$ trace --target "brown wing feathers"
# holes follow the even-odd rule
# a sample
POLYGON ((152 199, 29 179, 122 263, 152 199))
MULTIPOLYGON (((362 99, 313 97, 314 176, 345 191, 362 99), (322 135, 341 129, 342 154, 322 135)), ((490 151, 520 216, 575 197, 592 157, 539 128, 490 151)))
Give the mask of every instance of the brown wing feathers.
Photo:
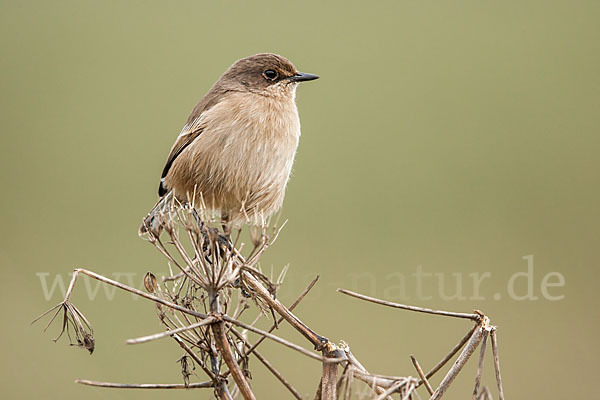
POLYGON ((197 125, 197 123, 203 113, 218 103, 219 98, 225 94, 227 90, 221 87, 218 81, 195 107, 189 116, 185 127, 173 146, 163 169, 159 186, 158 191, 159 196, 161 197, 168 193, 169 188, 166 186, 164 181, 175 160, 203 131, 203 127, 197 125))
POLYGON ((178 156, 202 133, 202 129, 200 128, 195 131, 180 137, 179 138, 174 145, 170 153, 162 172, 158 190, 158 195, 161 197, 165 195, 169 190, 166 186, 164 181, 173 163, 178 156))

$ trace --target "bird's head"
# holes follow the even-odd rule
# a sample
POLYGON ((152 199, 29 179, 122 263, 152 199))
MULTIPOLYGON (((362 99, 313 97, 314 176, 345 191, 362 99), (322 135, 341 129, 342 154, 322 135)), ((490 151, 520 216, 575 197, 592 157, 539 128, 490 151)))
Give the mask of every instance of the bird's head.
POLYGON ((304 81, 314 80, 319 78, 317 75, 299 72, 293 64, 285 58, 279 55, 268 53, 261 53, 237 61, 222 75, 217 84, 228 90, 247 91, 259 94, 276 97, 281 96, 294 96, 297 84, 304 81))

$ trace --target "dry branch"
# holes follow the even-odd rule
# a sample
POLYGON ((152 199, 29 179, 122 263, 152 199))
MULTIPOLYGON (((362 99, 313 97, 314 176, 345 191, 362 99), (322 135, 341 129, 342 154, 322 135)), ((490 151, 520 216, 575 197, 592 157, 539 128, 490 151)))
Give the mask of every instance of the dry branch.
POLYGON ((175 329, 162 332, 155 334, 133 339, 126 340, 126 344, 137 344, 144 343, 166 337, 192 329, 198 328, 207 325, 211 324, 218 320, 214 317, 210 316, 205 319, 199 322, 190 325, 175 329))
POLYGON ((254 400, 256 399, 240 367, 235 359, 227 336, 225 330, 223 322, 218 322, 211 325, 217 345, 217 349, 220 353, 228 367, 237 385, 237 386, 245 400, 254 400))
MULTIPOLYGON (((328 362, 324 359, 323 366, 321 384, 321 396, 322 400, 337 400, 337 382, 338 362, 328 362)), ((332 359, 341 359, 345 360, 344 353, 342 350, 335 348, 331 350, 326 350, 323 354, 332 359)))
POLYGON ((128 384, 105 382, 81 379, 74 380, 75 382, 80 384, 92 386, 108 388, 129 389, 185 389, 208 388, 213 388, 213 382, 191 383, 187 385, 183 384, 128 384))
POLYGON ((319 361, 323 361, 323 357, 320 356, 295 344, 277 336, 269 333, 260 329, 244 323, 227 316, 228 315, 223 315, 222 317, 224 321, 232 323, 245 329, 264 336, 287 347, 295 350, 309 357, 319 361))
POLYGON ((490 334, 491 338, 493 356, 497 383, 499 394, 499 399, 504 400, 504 395, 501 377, 498 350, 496 331, 496 327, 492 327, 490 334))
POLYGON ((477 399, 479 391, 479 386, 480 386, 483 369, 484 358, 485 354, 488 332, 484 330, 483 338, 480 347, 480 354, 475 382, 473 394, 472 398, 475 400, 477 399))
POLYGON ((346 295, 378 304, 383 305, 390 307, 402 309, 412 311, 453 317, 470 319, 475 321, 479 321, 481 314, 462 313, 436 310, 391 302, 375 298, 361 294, 357 293, 344 289, 339 288, 337 291, 346 295))
MULTIPOLYGON (((443 367, 467 342, 470 339, 474 332, 478 327, 478 325, 474 325, 457 344, 452 348, 448 354, 425 375, 428 380, 430 378, 443 367)), ((421 381, 418 386, 424 382, 421 381)))
POLYGON ((479 326, 474 332, 456 361, 446 375, 429 400, 435 400, 440 399, 464 366, 479 344, 484 336, 485 330, 484 326, 479 326))
POLYGON ((244 280, 250 288, 256 291, 257 295, 285 319, 289 323, 314 345, 316 350, 321 350, 329 341, 325 338, 318 335, 308 327, 289 311, 279 300, 272 297, 272 296, 265 288, 253 275, 246 271, 245 270, 242 274, 244 280))
MULTIPOLYGON (((292 304, 289 308, 290 311, 293 311, 296 307, 304 298, 308 293, 314 286, 320 277, 317 275, 309 284, 292 304)), ((248 355, 254 351, 266 338, 267 337, 263 336, 252 346, 247 350, 245 354, 248 355)), ((267 332, 270 333, 275 329, 284 321, 284 317, 280 317, 272 326, 267 332)))
POLYGON ((426 388, 430 395, 433 395, 434 391, 427 379, 423 371, 415 357, 412 355, 410 355, 410 358, 417 371, 417 372, 421 379, 419 382, 423 382, 426 388))
MULTIPOLYGON (((284 376, 280 374, 274 366, 263 356, 256 349, 256 345, 252 346, 250 344, 243 336, 242 334, 238 332, 234 329, 229 330, 237 337, 242 341, 243 341, 245 345, 249 347, 254 348, 253 353, 254 355, 290 392, 297 400, 302 400, 301 396, 298 392, 288 381, 284 376)), ((264 336, 260 338, 265 338, 264 336)), ((245 353, 248 354, 248 352, 245 353)))

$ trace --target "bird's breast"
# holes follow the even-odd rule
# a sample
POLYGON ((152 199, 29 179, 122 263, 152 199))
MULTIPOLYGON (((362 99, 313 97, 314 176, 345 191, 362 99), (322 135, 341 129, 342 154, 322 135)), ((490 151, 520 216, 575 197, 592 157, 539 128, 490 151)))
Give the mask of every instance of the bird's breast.
POLYGON ((180 155, 188 161, 181 160, 182 164, 175 167, 175 171, 190 171, 190 179, 186 179, 185 192, 202 191, 204 196, 213 197, 216 203, 237 203, 251 199, 275 204, 282 201, 286 184, 290 175, 300 135, 300 126, 297 109, 293 98, 274 98, 246 93, 231 95, 222 100, 203 116, 203 133, 194 141, 188 154, 180 155))
POLYGON ((221 123, 223 127, 220 133, 221 154, 223 162, 220 166, 227 168, 234 166, 238 169, 244 169, 250 181, 254 180, 266 179, 271 175, 275 176, 289 174, 300 136, 300 126, 297 109, 293 100, 273 98, 257 95, 247 95, 232 99, 229 109, 230 113, 228 118, 223 118, 221 123))

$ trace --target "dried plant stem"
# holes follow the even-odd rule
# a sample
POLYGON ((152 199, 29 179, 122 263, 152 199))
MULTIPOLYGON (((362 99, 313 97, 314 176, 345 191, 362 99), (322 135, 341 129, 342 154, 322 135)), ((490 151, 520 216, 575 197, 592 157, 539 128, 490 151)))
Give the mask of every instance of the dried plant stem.
POLYGON ((212 388, 218 400, 232 400, 238 396, 246 400, 257 400, 250 386, 249 356, 253 355, 283 384, 296 400, 302 400, 302 396, 290 383, 256 348, 267 338, 321 363, 321 377, 315 400, 351 399, 354 378, 366 383, 372 391, 369 398, 383 400, 420 398, 416 388, 423 384, 431 396, 430 400, 439 400, 480 345, 479 359, 472 400, 492 399, 488 389, 480 387, 488 332, 491 337, 500 400, 504 400, 498 355, 496 329, 481 312, 463 313, 438 310, 390 302, 339 288, 340 293, 379 305, 417 312, 473 320, 476 324, 443 359, 425 374, 415 357, 410 356, 420 378, 392 376, 369 373, 350 351, 349 345, 335 346, 326 338, 319 335, 292 313, 316 283, 318 275, 288 308, 275 297, 287 270, 286 266, 275 280, 276 275, 263 273, 257 265, 261 256, 277 237, 281 229, 273 229, 274 239, 269 241, 267 223, 250 231, 254 247, 246 259, 241 253, 242 246, 233 248, 229 230, 222 225, 224 235, 215 227, 217 220, 202 221, 193 206, 177 203, 174 198, 170 208, 161 206, 160 229, 147 232, 149 241, 169 260, 170 275, 159 286, 153 273, 148 273, 144 279, 145 292, 81 268, 75 269, 63 301, 39 317, 50 315, 49 325, 63 312, 61 335, 66 331, 71 343, 93 351, 95 343, 91 326, 85 317, 70 301, 77 278, 81 274, 154 302, 161 323, 166 331, 127 340, 126 344, 139 344, 170 336, 186 352, 179 361, 184 384, 129 384, 82 380, 75 382, 96 387, 153 389, 212 388), (284 320, 306 338, 320 354, 272 334, 284 320), (435 391, 428 380, 460 352, 435 391), (249 306, 251 298, 260 313, 250 325, 239 320, 249 306), (209 376, 210 382, 189 383, 193 365, 199 367, 209 376), (268 312, 272 313, 273 323, 267 332, 254 326, 258 320, 268 312), (247 338, 249 332, 259 335, 253 345, 247 338), (173 263, 180 269, 176 275, 170 268, 173 263), (160 231, 169 235, 163 242, 160 238, 160 231), (74 329, 75 340, 70 336, 74 329), (343 370, 340 377, 339 365, 343 370))
POLYGON ((255 350, 253 353, 261 362, 292 394, 297 400, 302 400, 301 396, 298 392, 286 379, 281 373, 275 369, 272 365, 262 354, 255 350))
POLYGON ((407 388, 406 392, 402 398, 402 400, 407 400, 411 398, 412 398, 413 391, 415 390, 416 386, 416 382, 411 382, 409 385, 408 390, 407 388))
MULTIPOLYGON (((319 278, 318 274, 309 284, 292 304, 289 308, 290 311, 293 311, 296 307, 304 298, 308 293, 314 286, 319 278)), ((252 347, 249 348, 245 353, 246 356, 252 353, 267 337, 263 336, 257 340, 252 347)), ((267 332, 270 333, 275 329, 284 321, 284 317, 280 317, 271 327, 267 332)))
MULTIPOLYGON (((302 400, 301 396, 298 392, 272 365, 265 357, 261 355, 258 351, 254 350, 253 354, 290 392, 297 400, 302 400)), ((241 333, 234 329, 231 329, 230 332, 233 332, 234 335, 244 342, 246 346, 250 347, 251 345, 244 337, 241 333)))
POLYGON ((234 380, 244 399, 247 400, 257 400, 250 388, 249 384, 240 367, 235 359, 225 331, 223 322, 217 322, 212 325, 212 329, 217 347, 218 350, 229 369, 234 380))
MULTIPOLYGON (((196 345, 198 341, 199 340, 193 337, 190 337, 189 332, 185 331, 184 331, 177 334, 176 335, 192 346, 196 345)), ((172 321, 169 315, 163 313, 162 315, 161 322, 170 330, 176 329, 177 326, 174 321, 172 321)))
POLYGON ((255 327, 234 319, 224 314, 222 317, 224 321, 229 322, 238 326, 242 328, 264 336, 283 345, 293 349, 309 357, 319 361, 323 361, 323 357, 286 340, 255 327))
POLYGON ((376 376, 369 373, 361 370, 355 369, 353 372, 354 377, 364 382, 368 385, 372 387, 379 387, 383 389, 382 393, 390 387, 395 384, 397 380, 393 379, 385 378, 376 376))
POLYGON ((488 333, 489 332, 485 331, 480 347, 480 353, 477 371, 472 399, 476 400, 478 395, 483 369, 484 358, 485 354, 488 333))
POLYGON ((172 337, 196 363, 201 366, 203 370, 214 382, 218 381, 216 374, 211 371, 204 366, 204 363, 192 349, 175 333, 172 337))
MULTIPOLYGON (((212 330, 216 344, 218 350, 229 369, 234 380, 240 392, 245 400, 256 400, 248 382, 235 358, 228 339, 225 329, 224 322, 221 320, 211 325, 212 330)), ((209 301, 211 312, 216 313, 221 313, 219 302, 218 294, 214 292, 209 292, 209 301)))
POLYGON ((139 344, 173 335, 178 333, 193 329, 214 323, 217 319, 215 317, 209 316, 208 318, 204 319, 199 322, 186 326, 179 328, 166 331, 155 334, 128 340, 127 339, 126 344, 139 344))
POLYGON ((481 341, 483 337, 485 330, 480 324, 475 330, 461 353, 431 397, 430 400, 435 400, 440 399, 474 352, 481 341))
MULTIPOLYGON (((183 276, 184 274, 184 272, 182 271, 174 275, 168 276, 163 276, 162 279, 163 282, 168 282, 177 280, 183 276)), ((189 274, 190 268, 191 267, 185 267, 185 272, 188 272, 189 274)))
POLYGON ((213 388, 213 382, 191 383, 187 385, 183 384, 128 384, 105 382, 81 379, 78 379, 74 381, 80 384, 92 386, 109 388, 130 389, 184 389, 207 388, 213 388))
POLYGON ((79 268, 73 270, 73 276, 66 294, 65 297, 65 301, 69 300, 70 296, 79 273, 84 274, 92 278, 113 286, 161 304, 172 309, 194 316, 205 319, 208 315, 186 308, 174 303, 170 302, 137 289, 123 284, 117 281, 105 277, 88 270, 79 268))
POLYGON ((250 288, 254 290, 258 296, 284 318, 289 323, 312 343, 317 350, 321 350, 324 345, 328 343, 327 339, 318 335, 304 324, 285 307, 279 300, 275 299, 255 277, 247 271, 242 271, 243 278, 250 288))
POLYGON ((170 261, 178 267, 183 274, 184 274, 190 279, 195 282, 202 287, 207 288, 207 283, 200 280, 202 275, 195 273, 194 275, 189 271, 192 269, 191 265, 187 267, 182 267, 178 261, 174 258, 172 256, 168 251, 166 247, 159 239, 154 244, 157 249, 170 261))
POLYGON ((403 381, 398 381, 393 384, 385 391, 379 396, 378 396, 376 400, 383 400, 387 397, 396 392, 401 387, 407 382, 403 381))
POLYGON ((317 390, 314 397, 314 400, 321 400, 322 398, 322 385, 323 379, 322 376, 319 382, 319 386, 318 384, 317 390))
POLYGON ((482 389, 482 392, 479 394, 478 399, 479 400, 493 400, 493 396, 492 396, 491 392, 488 387, 484 386, 482 389))
MULTIPOLYGON (((479 326, 478 324, 472 327, 445 357, 437 364, 425 375, 427 379, 431 378, 434 374, 440 370, 455 354, 460 350, 471 337, 473 333, 479 326)), ((425 382, 420 380, 416 387, 418 387, 425 382)))
MULTIPOLYGON (((202 339, 202 335, 195 329, 184 329, 179 332, 180 336, 185 339, 189 342, 195 345, 202 339)), ((165 324, 168 328, 168 330, 172 330, 176 329, 185 328, 192 324, 192 323, 188 315, 184 314, 181 314, 181 317, 185 320, 185 324, 178 318, 177 314, 173 314, 179 325, 175 325, 166 314, 164 320, 167 320, 173 324, 173 328, 165 324)), ((199 320, 196 317, 196 323, 200 323, 203 321, 211 320, 212 316, 204 320, 199 320)))
MULTIPOLYGON (((386 389, 380 386, 378 383, 366 378, 373 378, 366 369, 360 362, 353 354, 350 350, 346 345, 345 352, 350 364, 352 365, 352 376, 364 382, 372 388, 379 395, 385 392, 386 389)), ((392 400, 391 396, 388 396, 387 399, 392 400)))
POLYGON ((346 390, 344 389, 347 387, 347 383, 350 376, 349 371, 352 368, 350 363, 349 362, 345 362, 343 366, 343 369, 341 375, 336 384, 336 389, 338 394, 338 398, 341 394, 342 398, 347 398, 347 397, 341 393, 346 390))
MULTIPOLYGON (((228 388, 226 380, 218 378, 220 379, 215 387, 215 395, 221 400, 234 400, 228 388)), ((218 374, 218 362, 216 356, 211 355, 210 358, 211 362, 211 366, 218 374)))
POLYGON ((426 308, 395 303, 375 298, 361 294, 357 293, 344 289, 338 288, 337 291, 346 295, 378 304, 396 308, 418 312, 447 316, 461 318, 470 319, 475 321, 479 321, 481 319, 481 315, 477 314, 465 313, 452 312, 439 310, 435 310, 426 308))
POLYGON ((498 349, 496 331, 496 327, 492 327, 490 334, 491 338, 492 350, 494 361, 495 370, 497 383, 499 394, 499 400, 504 400, 504 396, 502 382, 501 378, 499 358, 498 353, 498 349))
POLYGON ((410 358, 417 372, 421 379, 418 383, 423 382, 426 388, 430 395, 433 395, 434 391, 427 379, 427 378, 424 373, 418 362, 414 356, 415 355, 410 355, 410 358))
MULTIPOLYGON (((321 384, 321 400, 337 400, 337 381, 338 363, 330 362, 323 362, 323 366, 321 384)), ((326 357, 335 358, 342 358, 344 355, 343 351, 339 349, 334 349, 331 351, 325 351, 323 352, 326 357)))

